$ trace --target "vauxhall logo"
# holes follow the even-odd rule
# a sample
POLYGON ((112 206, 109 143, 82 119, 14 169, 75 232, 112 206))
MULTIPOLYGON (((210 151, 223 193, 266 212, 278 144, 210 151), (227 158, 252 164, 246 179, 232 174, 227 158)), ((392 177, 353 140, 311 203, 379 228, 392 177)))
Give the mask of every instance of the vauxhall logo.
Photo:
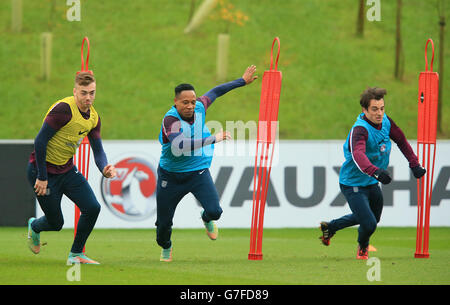
MULTIPOLYGON (((303 197, 299 194, 302 187, 302 183, 298 178, 297 174, 299 166, 287 166, 283 168, 284 182, 284 189, 275 189, 271 178, 268 185, 267 205, 273 207, 280 207, 279 192, 284 192, 285 197, 290 204, 296 207, 303 208, 309 208, 319 205, 325 197, 327 187, 326 174, 326 166, 315 166, 312 173, 313 189, 311 195, 303 197)), ((399 180, 393 179, 391 183, 387 185, 382 185, 382 189, 384 198, 384 206, 394 206, 394 192, 399 191, 408 191, 410 199, 409 206, 417 206, 417 180, 411 172, 408 180, 399 180)), ((245 201, 253 201, 253 183, 254 167, 245 167, 242 172, 230 203, 230 207, 239 207, 243 206, 245 201)), ((435 168, 435 174, 431 206, 439 206, 442 200, 450 199, 450 189, 446 189, 450 179, 450 166, 443 166, 437 173, 435 168)), ((220 199, 226 190, 232 174, 235 169, 231 166, 221 166, 215 179, 215 183, 220 199)), ((339 191, 332 201, 324 203, 330 206, 339 207, 346 205, 346 199, 339 191)), ((339 177, 340 167, 333 167, 333 172, 339 177)), ((388 171, 395 177, 394 167, 389 167, 388 171)))

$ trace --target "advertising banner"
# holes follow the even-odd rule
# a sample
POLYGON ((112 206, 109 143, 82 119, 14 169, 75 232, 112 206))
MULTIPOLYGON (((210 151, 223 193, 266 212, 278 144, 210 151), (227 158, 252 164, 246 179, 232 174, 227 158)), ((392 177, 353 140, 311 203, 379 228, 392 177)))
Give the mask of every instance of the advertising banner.
MULTIPOLYGON (((339 170, 344 160, 342 149, 343 141, 332 140, 286 141, 277 142, 268 191, 264 228, 277 228, 317 227, 320 221, 328 221, 351 212, 339 188, 339 170)), ((102 207, 96 226, 98 228, 155 228, 156 214, 156 196, 157 168, 162 146, 156 141, 104 141, 103 145, 109 162, 117 168, 117 177, 111 180, 104 178, 96 167, 93 156, 90 158, 89 182, 102 207)), ((223 213, 217 225, 222 228, 250 228, 252 208, 255 142, 250 141, 226 141, 216 145, 210 171, 218 192, 223 213)), ((384 207, 379 226, 416 226, 417 218, 417 181, 412 174, 407 161, 393 142, 389 170, 393 178, 390 184, 382 186, 384 197, 384 207)), ((433 193, 431 208, 431 226, 450 226, 450 141, 438 141, 437 146, 433 193)), ((188 194, 180 202, 175 213, 174 228, 203 228, 200 216, 201 206, 192 194, 188 194)), ((65 220, 65 227, 73 227, 74 204, 63 195, 62 207, 65 220)), ((37 204, 37 217, 41 216, 42 212, 37 204)), ((411 140, 411 145, 415 151, 416 142, 411 140)))

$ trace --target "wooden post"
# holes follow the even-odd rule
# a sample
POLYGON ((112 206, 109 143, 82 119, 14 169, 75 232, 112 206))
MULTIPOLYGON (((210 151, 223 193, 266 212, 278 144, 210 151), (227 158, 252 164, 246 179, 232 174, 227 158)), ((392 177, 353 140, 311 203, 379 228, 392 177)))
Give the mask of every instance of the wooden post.
POLYGON ((11 27, 13 32, 21 32, 22 28, 22 0, 12 0, 12 10, 11 27))
POLYGON ((403 53, 402 38, 401 33, 401 29, 402 7, 402 0, 397 0, 397 6, 396 27, 396 42, 395 63, 395 68, 394 75, 396 79, 401 80, 403 79, 403 74, 404 70, 403 63, 404 58, 403 53))
POLYGON ((358 15, 357 20, 357 24, 356 35, 359 37, 363 37, 364 35, 364 21, 365 17, 366 17, 364 13, 365 9, 365 0, 360 0, 359 3, 358 15))
POLYGON ((227 75, 228 58, 229 40, 229 34, 223 34, 223 33, 218 35, 218 40, 217 61, 217 81, 222 82, 226 81, 227 75))
POLYGON ((51 65, 52 43, 52 33, 48 32, 45 32, 41 34, 41 78, 44 80, 48 80, 50 79, 51 69, 51 65))

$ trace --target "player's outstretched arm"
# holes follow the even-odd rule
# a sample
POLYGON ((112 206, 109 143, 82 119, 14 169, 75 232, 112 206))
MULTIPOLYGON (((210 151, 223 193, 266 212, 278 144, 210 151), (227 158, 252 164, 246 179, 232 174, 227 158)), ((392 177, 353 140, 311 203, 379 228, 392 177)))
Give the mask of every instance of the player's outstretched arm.
POLYGON ((221 130, 221 131, 216 134, 215 135, 215 143, 218 143, 222 141, 229 140, 232 138, 230 132, 221 130))
POLYGON ((256 70, 256 66, 254 65, 250 65, 245 71, 242 77, 247 85, 251 83, 259 77, 256 74, 255 76, 256 70))
MULTIPOLYGON (((252 65, 245 70, 241 78, 239 78, 233 81, 222 84, 210 90, 205 94, 202 97, 206 96, 209 100, 206 102, 205 108, 207 108, 219 97, 234 89, 247 85, 251 83, 259 77, 255 75, 256 71, 256 66, 252 65)), ((200 100, 204 100, 201 97, 200 100)))

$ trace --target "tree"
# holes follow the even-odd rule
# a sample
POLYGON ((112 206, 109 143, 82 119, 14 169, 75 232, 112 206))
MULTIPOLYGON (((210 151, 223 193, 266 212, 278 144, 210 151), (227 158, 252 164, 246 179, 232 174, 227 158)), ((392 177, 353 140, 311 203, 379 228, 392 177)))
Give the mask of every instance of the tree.
POLYGON ((444 41, 445 23, 446 25, 445 18, 445 9, 444 5, 445 1, 443 0, 438 0, 439 25, 440 26, 439 37, 439 66, 438 70, 439 78, 440 86, 439 84, 438 101, 438 107, 437 130, 440 135, 443 131, 442 128, 442 117, 441 112, 443 100, 443 95, 444 73, 444 41))
POLYGON ((188 20, 188 25, 191 21, 195 11, 196 1, 197 0, 191 0, 190 10, 188 20))
POLYGON ((363 37, 364 35, 364 28, 365 10, 365 0, 359 0, 359 6, 357 22, 357 26, 356 35, 360 37, 363 37))
POLYGON ((394 75, 396 79, 402 80, 403 76, 404 68, 404 58, 402 42, 401 31, 401 22, 402 4, 402 0, 397 0, 397 7, 396 28, 396 42, 395 63, 395 68, 394 75))

